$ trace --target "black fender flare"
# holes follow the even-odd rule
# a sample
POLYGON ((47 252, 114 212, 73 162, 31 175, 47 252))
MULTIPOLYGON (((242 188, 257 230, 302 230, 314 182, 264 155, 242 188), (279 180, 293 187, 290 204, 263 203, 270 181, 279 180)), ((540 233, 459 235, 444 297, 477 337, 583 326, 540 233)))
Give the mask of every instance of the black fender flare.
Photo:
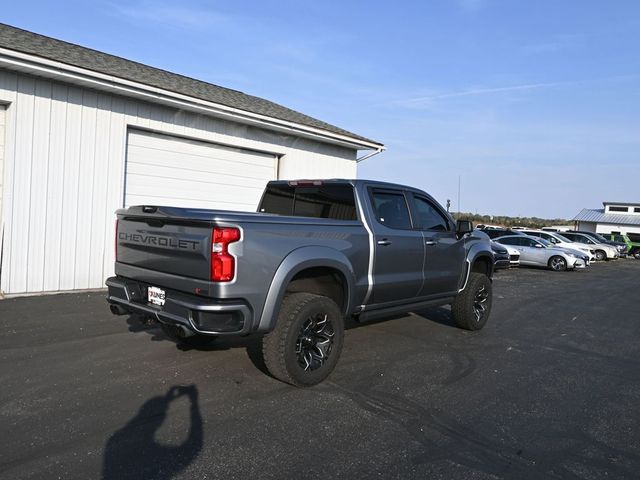
POLYGON ((334 269, 342 274, 345 280, 346 291, 345 296, 346 301, 342 312, 346 316, 353 310, 353 296, 355 280, 355 275, 353 267, 346 256, 342 252, 328 247, 318 246, 308 246, 299 248, 289 253, 283 260, 277 269, 270 284, 257 328, 258 332, 269 332, 274 328, 285 293, 288 286, 295 275, 304 270, 316 267, 325 267, 334 269))

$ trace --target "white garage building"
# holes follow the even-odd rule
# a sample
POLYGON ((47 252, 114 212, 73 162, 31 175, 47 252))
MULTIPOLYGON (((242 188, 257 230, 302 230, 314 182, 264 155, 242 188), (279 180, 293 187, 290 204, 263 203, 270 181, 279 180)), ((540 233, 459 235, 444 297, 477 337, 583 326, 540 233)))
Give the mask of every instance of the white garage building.
POLYGON ((112 274, 114 210, 123 206, 144 203, 254 211, 265 183, 273 179, 355 177, 357 160, 383 150, 383 145, 268 101, 68 43, 0 24, 0 222, 2 239, 0 281, 0 293, 15 294, 101 288, 106 277, 112 274))
POLYGON ((584 209, 573 219, 576 223, 579 230, 589 231, 602 234, 614 233, 640 237, 640 203, 616 202, 604 201, 602 209, 584 209))

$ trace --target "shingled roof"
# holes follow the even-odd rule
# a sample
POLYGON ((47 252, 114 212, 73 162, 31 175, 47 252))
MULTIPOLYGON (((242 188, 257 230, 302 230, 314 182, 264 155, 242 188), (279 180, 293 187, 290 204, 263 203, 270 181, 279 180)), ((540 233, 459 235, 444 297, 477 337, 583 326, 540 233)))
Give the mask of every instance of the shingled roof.
POLYGON ((119 57, 17 28, 12 26, 0 23, 0 47, 36 56, 139 83, 248 112, 323 130, 357 140, 382 146, 382 144, 350 132, 264 99, 188 77, 149 66, 119 57))

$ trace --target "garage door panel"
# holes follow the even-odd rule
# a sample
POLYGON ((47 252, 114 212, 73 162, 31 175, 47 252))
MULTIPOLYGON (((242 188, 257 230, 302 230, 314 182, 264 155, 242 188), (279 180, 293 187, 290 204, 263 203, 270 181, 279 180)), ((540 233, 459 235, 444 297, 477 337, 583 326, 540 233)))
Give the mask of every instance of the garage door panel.
POLYGON ((241 190, 233 186, 222 186, 216 189, 208 188, 196 188, 189 182, 184 182, 179 189, 173 189, 170 196, 160 187, 151 185, 145 186, 137 185, 128 190, 126 206, 145 204, 151 204, 168 206, 193 207, 188 201, 208 202, 204 208, 214 209, 227 207, 222 205, 231 203, 243 205, 243 210, 255 211, 263 190, 245 188, 241 190))
POLYGON ((238 185, 214 184, 206 182, 195 182, 191 180, 173 179, 154 177, 149 177, 145 175, 131 175, 127 177, 134 184, 127 187, 128 194, 143 195, 158 195, 170 198, 184 196, 190 196, 190 194, 195 193, 224 198, 228 196, 238 196, 242 197, 258 190, 258 186, 238 185), (167 180, 171 180, 171 191, 166 188, 167 180))
POLYGON ((152 166, 162 166, 177 169, 182 169, 203 172, 211 172, 215 173, 226 172, 233 172, 237 175, 245 176, 249 178, 259 178, 263 179, 267 176, 273 175, 274 167, 272 157, 271 162, 268 166, 238 162, 234 162, 230 160, 221 160, 212 156, 208 157, 194 156, 187 153, 179 154, 163 151, 154 151, 152 156, 148 150, 143 150, 139 147, 134 147, 129 149, 128 154, 128 165, 136 164, 152 166))
POLYGON ((277 157, 263 153, 220 146, 215 144, 190 140, 161 134, 130 130, 128 137, 125 188, 125 206, 147 204, 200 208, 255 211, 267 181, 274 179, 277 157))
POLYGON ((134 148, 139 147, 142 151, 157 152, 166 152, 179 155, 183 155, 187 153, 193 156, 198 156, 208 158, 212 157, 233 162, 246 162, 252 164, 261 164, 264 166, 272 166, 274 155, 265 153, 247 150, 209 143, 154 133, 140 132, 132 131, 129 136, 129 147, 134 148))
MULTIPOLYGON (((208 198, 204 200, 193 198, 186 198, 184 199, 173 199, 172 207, 173 206, 188 208, 194 208, 211 209, 211 202, 208 198)), ((215 210, 249 211, 253 209, 252 204, 239 203, 231 201, 217 201, 215 210)), ((144 196, 131 195, 131 205, 139 205, 148 204, 163 205, 162 201, 163 197, 157 197, 158 202, 152 202, 152 197, 146 195, 144 196)))
MULTIPOLYGON (((147 177, 151 183, 156 179, 160 182, 165 182, 168 180, 176 180, 191 181, 197 183, 203 183, 215 186, 221 184, 232 185, 241 187, 262 188, 264 185, 264 177, 260 178, 248 177, 223 173, 217 174, 213 172, 198 172, 197 170, 185 169, 179 170, 174 168, 153 166, 135 163, 128 165, 127 171, 128 175, 137 175, 147 177)), ((158 183, 161 187, 163 183, 158 183)))
POLYGON ((220 162, 227 162, 227 164, 244 164, 257 167, 270 168, 273 166, 273 156, 264 159, 263 154, 257 153, 254 155, 233 151, 228 151, 221 147, 209 147, 209 151, 200 153, 194 152, 190 144, 184 144, 184 151, 176 151, 177 147, 171 150, 156 148, 151 148, 133 145, 129 145, 129 153, 136 155, 139 159, 147 161, 158 158, 167 161, 185 156, 190 157, 192 161, 202 160, 206 163, 214 160, 220 162))

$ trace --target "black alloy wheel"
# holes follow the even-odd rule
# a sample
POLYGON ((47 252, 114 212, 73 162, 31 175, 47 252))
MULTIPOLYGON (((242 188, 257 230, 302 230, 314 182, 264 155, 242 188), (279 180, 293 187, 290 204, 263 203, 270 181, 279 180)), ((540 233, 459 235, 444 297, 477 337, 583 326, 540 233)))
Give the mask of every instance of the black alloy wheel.
POLYGON ((481 323, 484 319, 487 312, 489 297, 489 292, 486 286, 482 285, 477 291, 474 299, 473 306, 473 311, 476 323, 481 323))
POLYGON ((265 364, 272 376, 284 382, 301 387, 316 385, 328 377, 337 364, 342 348, 344 337, 344 322, 343 313, 332 299, 325 296, 304 292, 287 293, 282 303, 275 327, 271 332, 262 338, 262 347, 265 364))
POLYGON ((332 323, 327 314, 319 313, 307 319, 301 327, 296 344, 296 353, 299 365, 306 371, 312 371, 317 369, 324 365, 331 355, 335 333, 332 323))
POLYGON ((482 329, 486 323, 490 315, 492 304, 492 286, 491 279, 482 273, 472 272, 469 276, 466 286, 457 296, 451 306, 452 315, 457 327, 473 331, 482 329))

